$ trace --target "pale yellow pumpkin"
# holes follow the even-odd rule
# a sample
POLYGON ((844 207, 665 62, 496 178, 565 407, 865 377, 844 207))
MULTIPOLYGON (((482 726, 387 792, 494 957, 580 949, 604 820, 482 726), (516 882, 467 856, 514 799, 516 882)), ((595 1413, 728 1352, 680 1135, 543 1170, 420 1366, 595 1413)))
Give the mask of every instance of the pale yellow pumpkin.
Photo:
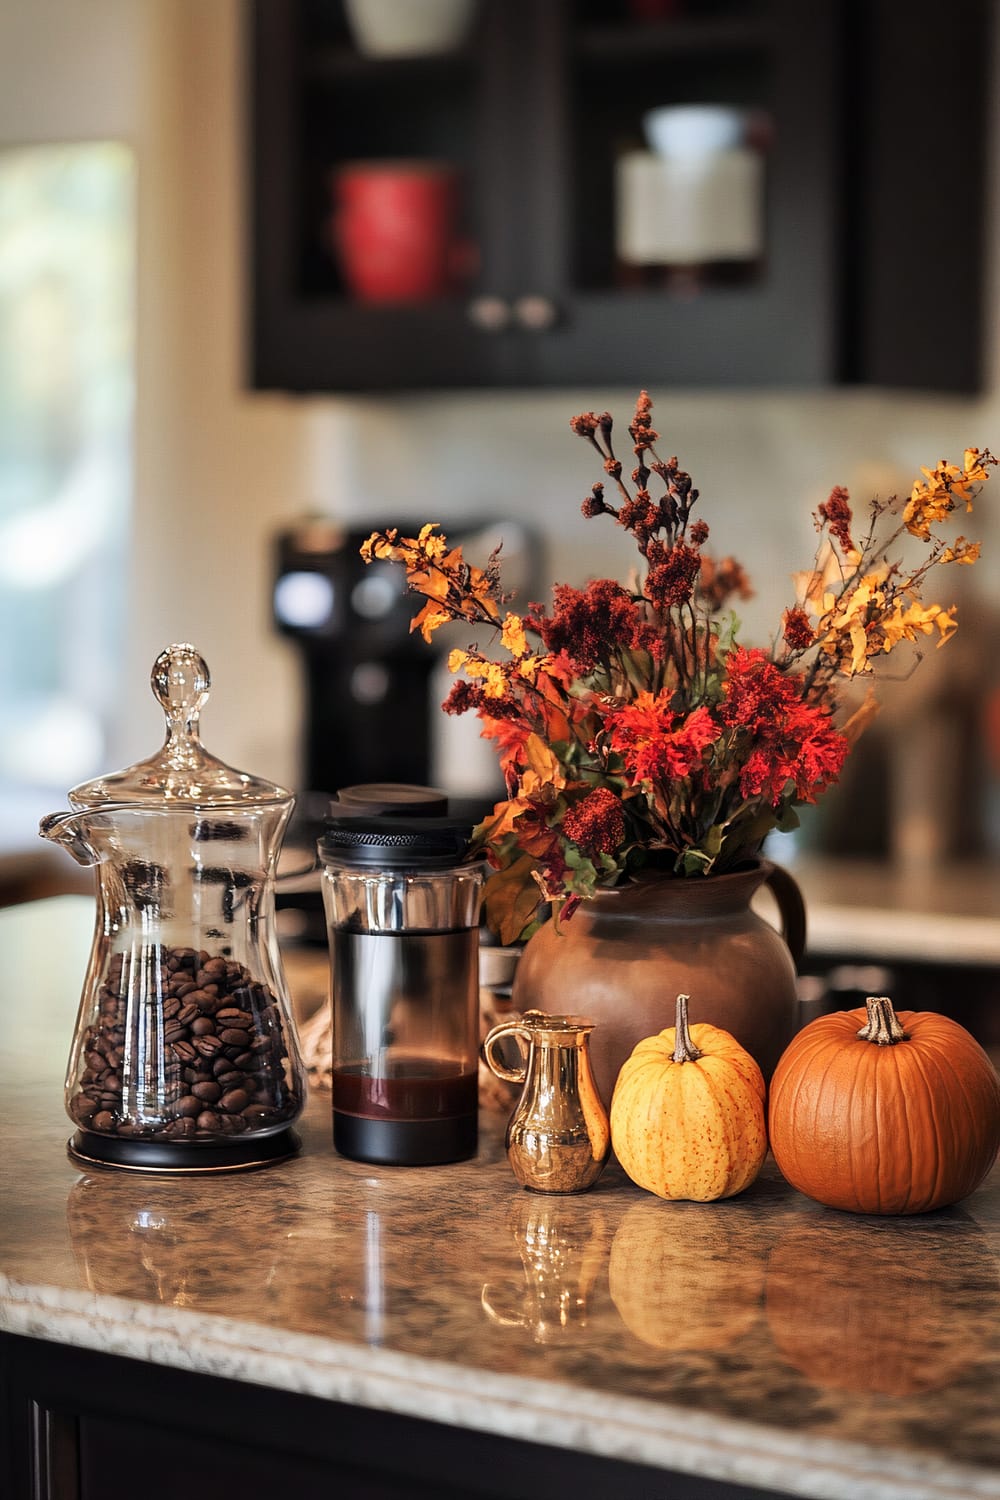
POLYGON ((749 1186, 759 1174, 767 1152, 764 1078, 756 1061, 728 1032, 704 1023, 688 1026, 686 994, 677 997, 676 1025, 640 1042, 621 1068, 614 1091, 610 1114, 612 1145, 622 1167, 636 1184, 664 1198, 705 1202, 734 1195, 749 1186))

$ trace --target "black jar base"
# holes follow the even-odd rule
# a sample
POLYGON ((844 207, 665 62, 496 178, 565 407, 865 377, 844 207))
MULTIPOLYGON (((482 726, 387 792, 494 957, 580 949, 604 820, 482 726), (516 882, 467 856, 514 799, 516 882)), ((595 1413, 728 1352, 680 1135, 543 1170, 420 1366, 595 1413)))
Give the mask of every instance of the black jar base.
POLYGON ((345 1157, 374 1164, 412 1166, 439 1165, 466 1159, 474 1155, 478 1146, 478 1115, 473 1114, 430 1120, 406 1120, 376 1119, 333 1110, 333 1141, 336 1150, 345 1157))
POLYGON ((73 1162, 88 1169, 97 1168, 170 1175, 197 1175, 255 1170, 287 1160, 299 1152, 302 1142, 290 1126, 277 1132, 249 1139, 230 1139, 224 1143, 191 1144, 117 1138, 83 1130, 77 1131, 67 1144, 67 1153, 73 1162))

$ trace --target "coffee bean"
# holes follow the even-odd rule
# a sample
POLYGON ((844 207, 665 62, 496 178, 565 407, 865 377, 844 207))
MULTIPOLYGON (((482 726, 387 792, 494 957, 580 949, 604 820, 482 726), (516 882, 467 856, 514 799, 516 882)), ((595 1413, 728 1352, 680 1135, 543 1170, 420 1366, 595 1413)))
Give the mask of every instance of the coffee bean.
POLYGON ((80 1126, 133 1139, 162 1137, 172 1139, 239 1134, 293 1117, 301 1101, 286 1086, 287 1051, 281 1013, 275 996, 238 961, 202 950, 152 947, 138 954, 114 954, 99 992, 98 1012, 80 1047, 80 1070, 68 1111, 80 1126), (134 995, 158 994, 165 1047, 160 1059, 160 1096, 149 1102, 151 1117, 144 1120, 141 1091, 137 1111, 130 1092, 130 1114, 126 1119, 123 1107, 123 1062, 137 1047, 136 1023, 131 1015, 134 995))
POLYGON ((231 1027, 220 1030, 219 1035, 221 1042, 231 1047, 246 1049, 249 1041, 249 1033, 246 1029, 231 1027))
POLYGON ((70 1112, 74 1120, 79 1124, 85 1127, 91 1123, 96 1112, 96 1102, 81 1093, 75 1096, 70 1105, 70 1112))
POLYGON ((244 1010, 232 1007, 220 1008, 216 1013, 216 1019, 220 1026, 228 1026, 248 1030, 253 1026, 253 1017, 251 1013, 244 1010))

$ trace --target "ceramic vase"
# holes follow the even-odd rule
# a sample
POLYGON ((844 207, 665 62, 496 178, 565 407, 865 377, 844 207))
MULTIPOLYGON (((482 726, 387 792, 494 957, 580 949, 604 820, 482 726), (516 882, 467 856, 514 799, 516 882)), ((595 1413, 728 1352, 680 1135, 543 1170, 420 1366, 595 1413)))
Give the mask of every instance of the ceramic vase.
POLYGON ((690 1021, 710 1023, 730 1032, 754 1056, 767 1079, 797 1027, 796 963, 805 945, 805 910, 797 884, 785 870, 761 859, 737 871, 719 876, 681 878, 648 874, 582 903, 567 921, 549 921, 529 940, 518 966, 512 997, 515 1010, 573 1011, 596 1022, 590 1043, 593 1071, 602 1098, 609 1105, 619 1069, 639 1041, 674 1024, 676 994, 688 993, 690 1021), (752 907, 753 897, 767 884, 778 902, 782 933, 752 907))

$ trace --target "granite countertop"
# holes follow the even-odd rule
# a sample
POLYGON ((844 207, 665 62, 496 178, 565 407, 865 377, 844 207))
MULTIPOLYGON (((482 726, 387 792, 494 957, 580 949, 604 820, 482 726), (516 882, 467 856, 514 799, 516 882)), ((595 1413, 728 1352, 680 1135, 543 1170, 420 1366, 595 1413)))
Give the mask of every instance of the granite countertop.
MULTIPOLYGON (((867 1500, 1000 1498, 1000 1172, 959 1207, 903 1221, 856 1218, 822 1209, 788 1189, 771 1165, 747 1193, 717 1205, 667 1204, 639 1191, 612 1164, 589 1195, 549 1199, 519 1190, 504 1159, 501 1117, 484 1112, 481 1148, 475 1160, 442 1168, 378 1169, 340 1159, 331 1148, 327 1095, 315 1094, 302 1121, 302 1157, 261 1172, 199 1179, 78 1172, 66 1158, 62 1080, 90 938, 91 902, 67 896, 0 912, 2 1203, 0 1210, 0 1327, 10 1332, 555 1445, 807 1496, 867 1500)), ((296 992, 298 960, 290 955, 289 979, 296 992)))

